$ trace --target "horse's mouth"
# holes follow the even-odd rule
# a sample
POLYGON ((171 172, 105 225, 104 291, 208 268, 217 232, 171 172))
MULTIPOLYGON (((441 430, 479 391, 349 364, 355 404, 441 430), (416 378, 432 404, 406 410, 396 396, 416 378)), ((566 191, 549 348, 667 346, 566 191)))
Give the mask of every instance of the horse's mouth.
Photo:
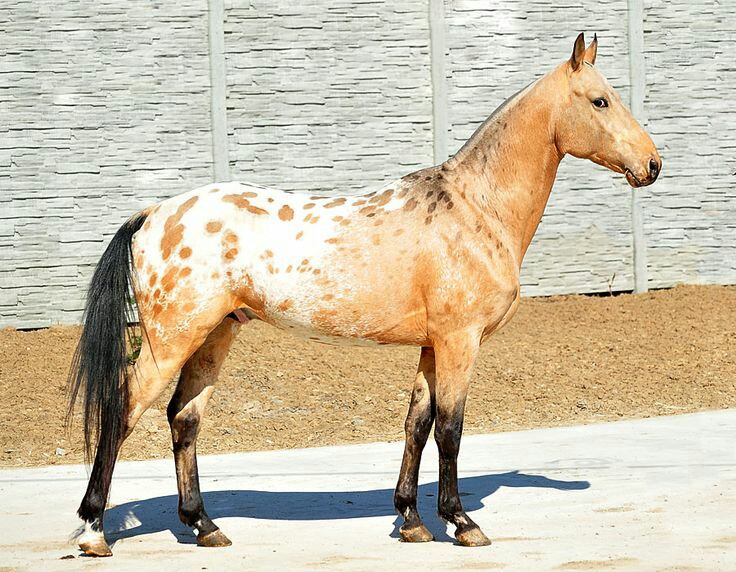
POLYGON ((654 182, 654 180, 643 181, 643 182, 638 179, 628 168, 624 172, 627 181, 631 187, 636 188, 647 186, 654 182))
POLYGON ((647 187, 657 180, 657 177, 652 178, 648 178, 642 181, 628 169, 624 170, 624 175, 626 175, 626 180, 630 185, 636 189, 640 187, 647 187))

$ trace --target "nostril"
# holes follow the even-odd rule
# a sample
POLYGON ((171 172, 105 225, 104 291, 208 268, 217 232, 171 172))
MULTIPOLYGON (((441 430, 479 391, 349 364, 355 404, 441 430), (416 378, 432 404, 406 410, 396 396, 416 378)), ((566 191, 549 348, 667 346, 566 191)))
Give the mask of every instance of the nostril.
POLYGON ((651 177, 651 178, 655 178, 658 174, 659 170, 659 166, 657 162, 653 157, 649 162, 649 173, 651 177))

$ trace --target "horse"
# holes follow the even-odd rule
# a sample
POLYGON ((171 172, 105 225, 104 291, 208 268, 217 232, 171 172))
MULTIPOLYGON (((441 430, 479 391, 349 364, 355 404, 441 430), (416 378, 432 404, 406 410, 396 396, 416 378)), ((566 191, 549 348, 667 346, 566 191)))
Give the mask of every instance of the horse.
POLYGON ((439 454, 438 516, 455 526, 456 541, 463 546, 484 546, 491 542, 464 510, 458 491, 457 462, 471 370, 482 343, 513 318, 520 302, 520 266, 544 211, 561 161, 565 155, 588 159, 624 176, 632 188, 655 182, 663 165, 653 142, 596 67, 597 36, 588 47, 580 33, 569 58, 504 102, 454 155, 441 164, 416 171, 371 193, 310 195, 233 182, 211 184, 168 199, 135 214, 121 226, 102 255, 90 283, 82 331, 70 372, 70 413, 78 396, 83 397, 85 442, 88 455, 95 451, 94 464, 78 514, 83 521, 77 539, 81 551, 92 556, 112 555, 104 536, 103 517, 114 467, 121 445, 146 410, 180 371, 168 409, 179 496, 178 515, 194 531, 199 546, 226 546, 232 543, 207 514, 199 488, 196 445, 200 422, 233 339, 244 324, 256 319, 319 342, 338 344, 394 344, 419 346, 420 356, 405 423, 405 447, 394 497, 395 508, 403 520, 399 535, 405 543, 434 540, 417 511, 417 484, 421 455, 432 427, 439 454), (135 303, 143 339, 137 359, 130 363, 126 338, 135 303))

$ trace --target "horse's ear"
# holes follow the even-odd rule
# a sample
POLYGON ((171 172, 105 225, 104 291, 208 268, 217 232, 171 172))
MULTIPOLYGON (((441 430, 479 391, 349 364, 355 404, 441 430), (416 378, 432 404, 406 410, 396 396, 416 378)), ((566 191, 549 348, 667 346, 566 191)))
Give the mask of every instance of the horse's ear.
POLYGON ((584 61, 594 65, 595 63, 597 52, 598 43, 597 38, 597 34, 594 34, 594 38, 590 45, 586 48, 584 55, 584 61))
POLYGON ((584 61, 584 56, 586 48, 585 45, 584 33, 581 32, 577 37, 574 47, 573 52, 570 59, 570 64, 573 71, 577 70, 584 61))

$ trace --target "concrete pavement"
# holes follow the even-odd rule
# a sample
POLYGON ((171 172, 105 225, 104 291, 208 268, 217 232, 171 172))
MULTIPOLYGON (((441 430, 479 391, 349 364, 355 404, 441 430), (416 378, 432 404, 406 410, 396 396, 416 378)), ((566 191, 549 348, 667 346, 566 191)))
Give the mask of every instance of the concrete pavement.
POLYGON ((107 538, 113 542, 113 559, 85 559, 67 539, 78 523, 74 514, 87 482, 83 465, 0 470, 0 569, 43 570, 117 569, 124 570, 224 570, 247 569, 424 570, 484 569, 533 570, 736 570, 736 409, 643 420, 464 437, 460 459, 460 487, 466 508, 494 542, 490 547, 468 549, 456 546, 435 514, 437 461, 436 449, 431 440, 426 449, 420 481, 420 511, 438 541, 420 545, 399 544, 391 499, 404 444, 389 443, 200 457, 200 471, 207 510, 233 542, 230 548, 206 549, 195 546, 193 534, 179 523, 176 513, 176 487, 172 460, 120 463, 116 469, 106 523, 107 538))

